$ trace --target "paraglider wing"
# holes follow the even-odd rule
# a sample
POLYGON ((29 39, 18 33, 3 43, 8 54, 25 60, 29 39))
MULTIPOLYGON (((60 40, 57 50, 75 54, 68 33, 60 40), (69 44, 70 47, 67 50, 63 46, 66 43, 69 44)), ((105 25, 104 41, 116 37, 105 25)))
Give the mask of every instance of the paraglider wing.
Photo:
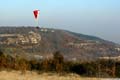
POLYGON ((35 19, 37 19, 39 14, 39 10, 35 10, 33 11, 35 19))

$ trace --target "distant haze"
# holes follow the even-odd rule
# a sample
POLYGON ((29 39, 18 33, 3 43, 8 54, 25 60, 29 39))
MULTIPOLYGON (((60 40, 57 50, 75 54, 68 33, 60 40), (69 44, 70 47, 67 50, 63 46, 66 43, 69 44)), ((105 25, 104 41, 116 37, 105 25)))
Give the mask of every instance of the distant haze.
POLYGON ((40 11, 40 18, 39 22, 40 26, 44 27, 55 28, 70 30, 71 31, 85 34, 97 36, 110 41, 113 41, 120 44, 120 4, 120 0, 1 0, 0 5, 0 26, 34 26, 35 24, 35 23, 32 11, 35 9, 39 9, 40 11))

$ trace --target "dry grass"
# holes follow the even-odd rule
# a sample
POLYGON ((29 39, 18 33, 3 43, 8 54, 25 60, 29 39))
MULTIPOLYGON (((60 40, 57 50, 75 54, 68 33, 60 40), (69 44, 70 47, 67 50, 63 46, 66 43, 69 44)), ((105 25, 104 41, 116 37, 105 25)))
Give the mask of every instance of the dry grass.
POLYGON ((48 73, 38 74, 35 72, 31 72, 27 71, 26 74, 22 75, 24 74, 20 74, 22 73, 18 71, 10 71, 12 72, 5 71, 1 71, 0 74, 0 80, 103 80, 103 79, 89 78, 85 78, 78 76, 80 75, 73 74, 69 74, 62 76, 57 75, 59 74, 52 73, 48 73))

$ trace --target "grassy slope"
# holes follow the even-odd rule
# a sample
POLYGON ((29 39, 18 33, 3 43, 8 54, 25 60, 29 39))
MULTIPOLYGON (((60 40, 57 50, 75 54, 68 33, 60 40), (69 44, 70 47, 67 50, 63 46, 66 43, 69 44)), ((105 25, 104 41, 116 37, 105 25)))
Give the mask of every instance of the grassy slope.
POLYGON ((24 74, 20 74, 22 73, 18 71, 13 71, 9 72, 5 71, 1 71, 0 74, 0 80, 100 80, 96 78, 84 78, 79 76, 75 74, 69 74, 62 76, 60 76, 54 73, 48 73, 38 74, 34 72, 27 72, 27 73, 23 75, 24 74))

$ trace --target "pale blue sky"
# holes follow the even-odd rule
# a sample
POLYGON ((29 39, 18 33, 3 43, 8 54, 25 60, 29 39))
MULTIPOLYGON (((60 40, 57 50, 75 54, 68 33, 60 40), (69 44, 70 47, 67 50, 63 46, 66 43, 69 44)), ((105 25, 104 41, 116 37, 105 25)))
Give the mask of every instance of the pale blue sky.
POLYGON ((57 28, 64 29, 80 33, 97 36, 107 40, 113 41, 119 43, 120 43, 120 4, 120 0, 1 0, 0 3, 0 26, 20 26, 35 25, 34 18, 32 12, 34 9, 38 9, 41 11, 39 23, 40 23, 40 26, 43 26, 53 28, 57 28))

